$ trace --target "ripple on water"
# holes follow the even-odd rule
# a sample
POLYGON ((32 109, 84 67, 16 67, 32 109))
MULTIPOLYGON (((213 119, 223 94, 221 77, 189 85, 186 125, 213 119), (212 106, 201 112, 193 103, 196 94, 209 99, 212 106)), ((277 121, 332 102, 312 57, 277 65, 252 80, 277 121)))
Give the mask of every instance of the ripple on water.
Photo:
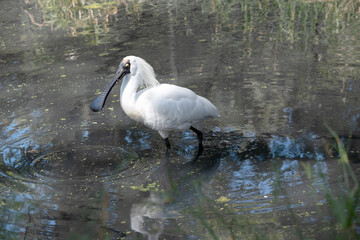
POLYGON ((134 161, 137 157, 137 154, 127 151, 120 147, 108 146, 82 146, 66 149, 62 149, 50 152, 40 156, 33 160, 32 165, 34 171, 39 179, 48 178, 56 180, 58 179, 75 180, 86 180, 90 182, 95 180, 100 180, 118 173, 125 171, 133 165, 134 161))
POLYGON ((34 158, 27 174, 14 172, 10 175, 6 175, 7 179, 0 187, 1 192, 0 199, 0 204, 7 206, 1 210, 0 227, 7 229, 6 234, 10 236, 20 234, 24 235, 28 238, 43 236, 44 237, 60 233, 67 235, 60 229, 67 229, 75 225, 83 216, 88 216, 84 221, 88 218, 101 215, 99 199, 102 199, 102 192, 105 185, 109 178, 116 178, 123 173, 132 168, 138 155, 132 152, 127 151, 120 147, 108 146, 76 146, 78 147, 66 148, 57 150, 46 153, 34 158))

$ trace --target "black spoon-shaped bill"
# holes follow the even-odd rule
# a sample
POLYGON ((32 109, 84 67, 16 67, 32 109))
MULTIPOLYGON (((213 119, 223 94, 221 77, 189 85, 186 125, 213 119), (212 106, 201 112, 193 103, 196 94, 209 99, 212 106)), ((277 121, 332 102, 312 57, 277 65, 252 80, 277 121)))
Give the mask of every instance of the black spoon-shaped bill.
POLYGON ((118 70, 116 74, 111 82, 101 94, 95 99, 94 99, 90 105, 90 109, 95 112, 97 112, 101 110, 105 104, 107 98, 114 85, 115 85, 117 81, 121 79, 121 78, 127 73, 121 70, 118 70))

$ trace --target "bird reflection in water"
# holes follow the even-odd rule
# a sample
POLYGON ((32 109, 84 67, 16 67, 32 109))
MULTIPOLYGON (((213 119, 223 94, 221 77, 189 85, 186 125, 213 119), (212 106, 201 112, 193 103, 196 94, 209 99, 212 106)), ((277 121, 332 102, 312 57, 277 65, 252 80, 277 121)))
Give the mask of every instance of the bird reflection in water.
POLYGON ((198 196, 197 191, 204 183, 208 183, 217 170, 221 158, 220 153, 214 153, 205 151, 204 155, 197 153, 193 160, 184 164, 180 163, 171 163, 170 159, 170 155, 167 150, 165 156, 161 161, 157 169, 149 176, 148 180, 155 183, 159 191, 148 191, 149 195, 140 202, 132 204, 130 213, 131 227, 134 231, 147 235, 149 239, 153 240, 158 239, 163 232, 168 219, 172 219, 180 217, 180 211, 189 206, 193 206, 197 201, 198 196))

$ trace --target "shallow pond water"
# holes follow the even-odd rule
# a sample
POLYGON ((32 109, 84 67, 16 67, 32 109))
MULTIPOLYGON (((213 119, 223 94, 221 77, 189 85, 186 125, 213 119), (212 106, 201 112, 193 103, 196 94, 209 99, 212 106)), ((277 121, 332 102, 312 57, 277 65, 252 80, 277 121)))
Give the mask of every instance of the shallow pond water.
MULTIPOLYGON (((335 16, 330 6, 319 2, 294 1, 295 5, 281 1, 236 1, 228 3, 217 1, 170 2, 164 1, 47 1, 0 1, 0 152, 0 239, 261 239, 333 238, 341 233, 338 221, 331 212, 326 189, 341 194, 346 191, 346 176, 338 161, 339 155, 334 147, 335 141, 325 124, 335 131, 346 145, 355 179, 359 176, 360 62, 359 25, 358 18, 350 19, 351 7, 335 16), (160 82, 175 84, 186 87, 207 98, 218 108, 221 118, 207 121, 198 126, 204 133, 204 153, 195 160, 197 138, 191 131, 171 134, 172 148, 169 155, 165 154, 165 145, 157 133, 129 119, 119 106, 119 85, 113 90, 104 109, 97 113, 91 112, 89 104, 111 80, 121 59, 128 55, 137 55, 147 60, 153 67, 160 82), (291 8, 296 17, 292 19, 291 8)), ((357 236, 360 229, 356 219, 349 231, 351 236, 357 236)))

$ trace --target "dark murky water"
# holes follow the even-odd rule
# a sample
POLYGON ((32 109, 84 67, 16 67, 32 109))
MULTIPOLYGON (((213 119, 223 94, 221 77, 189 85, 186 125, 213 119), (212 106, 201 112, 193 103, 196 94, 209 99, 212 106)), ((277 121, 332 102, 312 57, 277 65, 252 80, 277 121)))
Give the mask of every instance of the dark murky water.
POLYGON ((268 237, 278 239, 333 237, 333 223, 322 187, 340 190, 343 183, 343 173, 337 160, 338 154, 333 149, 334 141, 324 123, 328 125, 346 141, 346 137, 353 136, 348 146, 354 172, 358 176, 359 149, 360 89, 360 38, 357 21, 344 22, 340 19, 315 20, 314 14, 307 17, 299 9, 297 20, 289 20, 278 0, 278 11, 260 1, 256 5, 245 2, 223 3, 217 1, 171 2, 125 1, 81 3, 70 1, 47 2, 47 1, 0 1, 0 117, 0 239, 147 239, 217 239, 268 237), (111 79, 121 59, 127 55, 137 55, 147 60, 154 68, 160 81, 187 87, 211 100, 219 110, 221 118, 205 122, 200 128, 205 132, 205 152, 194 163, 197 139, 191 131, 171 135, 172 148, 169 158, 165 156, 165 147, 159 134, 130 120, 119 107, 119 89, 113 91, 104 110, 99 113, 91 112, 88 105, 111 79), (306 166, 315 174, 310 180, 307 175, 306 166), (339 23, 333 27, 331 20, 339 23))

